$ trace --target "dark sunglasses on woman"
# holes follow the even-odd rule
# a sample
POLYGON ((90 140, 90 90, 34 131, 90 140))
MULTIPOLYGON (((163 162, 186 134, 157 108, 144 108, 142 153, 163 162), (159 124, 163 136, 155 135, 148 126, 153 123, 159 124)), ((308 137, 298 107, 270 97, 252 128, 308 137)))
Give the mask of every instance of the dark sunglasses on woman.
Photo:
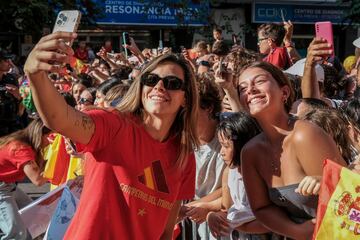
POLYGON ((79 104, 93 104, 93 102, 88 99, 84 98, 80 98, 79 100, 79 104))
POLYGON ((164 87, 167 90, 185 90, 185 86, 184 81, 179 78, 175 76, 167 76, 162 78, 156 74, 152 73, 146 73, 142 75, 141 80, 142 84, 147 85, 145 86, 153 87, 161 80, 163 81, 164 87))

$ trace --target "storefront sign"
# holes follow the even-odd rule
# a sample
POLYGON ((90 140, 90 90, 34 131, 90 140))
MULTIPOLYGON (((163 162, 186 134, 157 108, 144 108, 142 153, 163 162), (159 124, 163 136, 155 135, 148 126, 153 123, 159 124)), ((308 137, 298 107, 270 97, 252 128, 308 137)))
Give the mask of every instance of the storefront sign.
MULTIPOLYGON (((173 26, 181 24, 192 26, 202 26, 206 23, 209 10, 208 5, 200 4, 196 4, 189 2, 186 9, 176 8, 171 7, 170 5, 163 2, 156 2, 148 0, 134 0, 130 1, 114 0, 96 0, 97 4, 102 8, 105 16, 97 21, 98 24, 113 24, 136 25, 162 25, 173 26)), ((176 3, 176 0, 172 1, 176 3)))
POLYGON ((323 21, 330 21, 334 24, 339 24, 343 23, 343 20, 346 15, 349 8, 345 6, 333 5, 323 3, 313 4, 299 3, 295 4, 279 3, 263 3, 255 2, 252 7, 253 13, 253 22, 258 23, 278 22, 282 22, 282 13, 286 20, 290 20, 294 23, 299 23, 312 24, 316 22, 323 21))

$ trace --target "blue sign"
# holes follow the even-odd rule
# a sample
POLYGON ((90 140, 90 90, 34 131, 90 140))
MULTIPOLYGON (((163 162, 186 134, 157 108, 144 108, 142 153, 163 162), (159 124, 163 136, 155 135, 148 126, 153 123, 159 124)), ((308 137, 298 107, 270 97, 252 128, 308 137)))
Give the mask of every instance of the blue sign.
POLYGON ((278 22, 282 22, 282 14, 286 20, 290 20, 294 23, 303 23, 312 24, 316 22, 323 21, 330 21, 334 24, 341 24, 344 18, 347 14, 350 8, 346 6, 334 5, 326 5, 322 3, 309 5, 304 3, 303 4, 269 3, 261 3, 255 2, 252 8, 253 12, 252 14, 253 18, 253 22, 258 23, 278 22))
POLYGON ((176 3, 176 0, 172 1, 157 2, 149 0, 133 0, 129 1, 115 0, 97 0, 95 1, 103 10, 104 18, 96 20, 98 24, 112 24, 135 25, 150 25, 173 26, 180 25, 178 24, 193 26, 201 26, 207 24, 206 20, 209 12, 208 4, 195 4, 188 0, 188 8, 184 9, 173 7, 168 2, 176 3))

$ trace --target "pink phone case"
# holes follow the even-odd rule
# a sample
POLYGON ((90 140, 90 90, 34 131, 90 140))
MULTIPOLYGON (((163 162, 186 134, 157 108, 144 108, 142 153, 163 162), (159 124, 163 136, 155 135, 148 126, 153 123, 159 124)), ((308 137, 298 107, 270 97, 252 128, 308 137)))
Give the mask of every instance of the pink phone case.
POLYGON ((328 48, 333 50, 331 56, 334 56, 334 45, 333 38, 332 23, 330 22, 316 22, 315 25, 316 38, 323 38, 327 40, 327 42, 331 44, 331 46, 332 47, 328 48))

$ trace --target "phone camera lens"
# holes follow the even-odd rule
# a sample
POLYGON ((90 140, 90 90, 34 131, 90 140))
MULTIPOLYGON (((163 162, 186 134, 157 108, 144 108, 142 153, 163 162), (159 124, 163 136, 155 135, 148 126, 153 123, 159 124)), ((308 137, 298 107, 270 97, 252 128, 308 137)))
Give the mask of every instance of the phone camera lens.
POLYGON ((62 25, 63 22, 60 20, 58 20, 57 23, 57 25, 62 25))
POLYGON ((65 16, 63 17, 63 21, 65 21, 66 22, 68 18, 65 16))
POLYGON ((63 19, 64 17, 65 16, 61 13, 59 16, 59 18, 63 19))

